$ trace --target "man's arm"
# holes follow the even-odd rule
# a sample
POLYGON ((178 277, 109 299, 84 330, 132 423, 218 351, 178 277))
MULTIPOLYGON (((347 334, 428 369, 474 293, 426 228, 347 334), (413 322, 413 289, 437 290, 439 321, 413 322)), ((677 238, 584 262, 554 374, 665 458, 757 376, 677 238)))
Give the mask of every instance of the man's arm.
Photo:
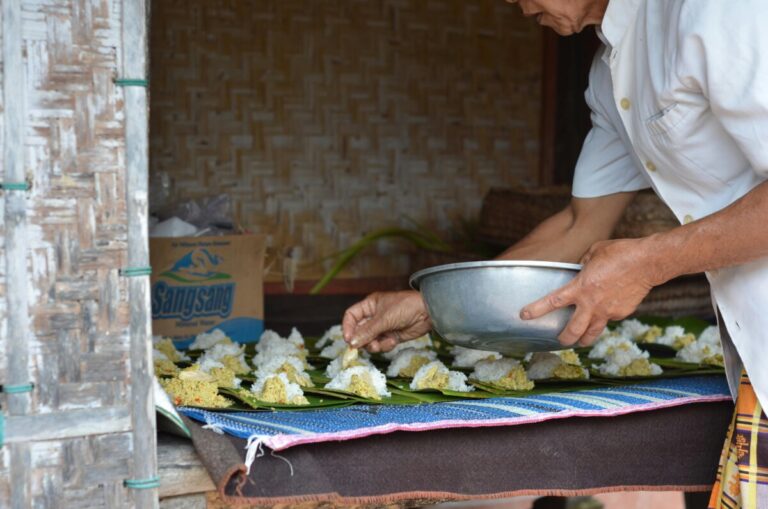
MULTIPOLYGON (((625 192, 594 198, 574 198, 568 207, 543 222, 527 236, 496 259, 518 259, 577 262, 593 243, 609 238, 625 209, 634 196, 635 192, 625 192)), ((372 352, 392 350, 397 343, 418 337, 429 331, 431 324, 426 308, 419 292, 413 291, 374 293, 349 308, 343 318, 344 337, 355 348, 366 346, 372 352)))
POLYGON ((589 249, 582 260, 584 267, 580 274, 564 287, 527 306, 520 314, 523 319, 537 318, 559 308, 575 305, 577 310, 560 338, 561 343, 568 345, 576 343, 583 346, 591 344, 604 328, 608 321, 622 319, 632 313, 652 288, 678 276, 742 264, 768 256, 768 230, 765 226, 765 219, 768 215, 768 181, 758 186, 746 195, 725 209, 699 220, 666 232, 643 238, 599 242, 589 249))
POLYGON ((575 263, 580 259, 595 242, 609 239, 625 210, 635 196, 636 192, 623 192, 594 198, 574 198, 566 208, 542 222, 532 232, 499 256, 498 260, 540 260, 575 263))
MULTIPOLYGON (((633 312, 651 288, 677 276, 741 264, 768 256, 768 230, 764 226, 768 211, 768 184, 763 183, 729 206, 707 217, 665 233, 640 239, 598 243, 589 250, 582 261, 584 269, 569 285, 526 307, 521 314, 525 318, 534 318, 561 307, 575 305, 577 310, 560 338, 561 343, 587 345, 593 342, 608 320, 621 319, 633 312)), ((759 21, 768 15, 768 3, 763 0, 744 0, 740 2, 688 2, 682 8, 677 29, 676 69, 679 76, 685 76, 686 85, 699 90, 709 101, 710 111, 720 122, 724 130, 737 144, 757 175, 768 179, 768 57, 764 50, 768 45, 768 32, 759 21)))
POLYGON ((768 228, 764 225, 768 214, 768 182, 764 182, 731 205, 714 214, 667 232, 648 237, 645 248, 649 257, 649 265, 655 267, 654 284, 660 284, 680 275, 697 273, 746 263, 761 258, 768 257, 768 228))

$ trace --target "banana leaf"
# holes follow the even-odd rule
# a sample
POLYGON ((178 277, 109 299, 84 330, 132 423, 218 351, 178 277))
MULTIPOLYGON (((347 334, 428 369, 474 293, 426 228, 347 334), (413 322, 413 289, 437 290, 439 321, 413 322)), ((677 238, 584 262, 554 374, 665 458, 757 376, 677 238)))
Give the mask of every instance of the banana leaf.
POLYGON ((329 389, 314 387, 304 388, 304 395, 312 394, 318 396, 322 396, 326 398, 336 398, 357 403, 364 403, 368 405, 412 405, 419 402, 416 399, 399 394, 392 394, 390 398, 384 397, 380 399, 368 398, 349 392, 333 389, 329 389))
POLYGON ((652 362, 655 362, 663 368, 669 368, 675 370, 694 371, 698 374, 725 373, 724 368, 716 365, 702 364, 692 363, 681 361, 675 359, 657 358, 652 358, 652 362))
MULTIPOLYGON (((485 391, 477 391, 465 392, 453 391, 446 389, 441 390, 435 389, 428 389, 414 390, 410 388, 410 381, 402 379, 391 379, 387 381, 393 391, 396 391, 416 397, 420 397, 424 394, 429 394, 440 395, 450 399, 444 399, 441 401, 454 401, 457 399, 480 399, 492 397, 496 395, 485 391)), ((428 398, 431 399, 441 400, 438 398, 428 398)))
POLYGON ((325 375, 325 369, 315 369, 307 371, 313 383, 314 383, 318 386, 322 386, 330 382, 330 378, 325 375))
POLYGON ((471 380, 472 384, 488 392, 493 392, 496 397, 521 397, 551 393, 571 392, 581 390, 586 390, 598 388, 605 384, 593 380, 571 381, 562 380, 555 383, 547 383, 539 385, 541 381, 535 381, 535 385, 533 389, 526 391, 514 391, 502 389, 491 384, 471 380))
POLYGON ((345 400, 333 398, 327 398, 305 393, 305 396, 310 403, 307 405, 290 405, 273 403, 261 401, 254 397, 250 397, 241 391, 230 389, 220 389, 221 393, 226 396, 237 400, 248 406, 248 409, 269 410, 305 410, 321 408, 330 408, 348 406, 355 402, 351 400, 345 400))
POLYGON ((596 383, 601 383, 604 381, 615 381, 619 383, 623 383, 640 382, 658 379, 676 378, 690 376, 697 376, 719 374, 724 375, 724 371, 720 368, 700 368, 696 369, 665 369, 660 375, 628 377, 617 377, 600 374, 597 370, 590 370, 591 380, 596 383))
POLYGON ((204 350, 198 349, 189 349, 184 352, 185 353, 193 360, 193 361, 200 357, 204 352, 204 350))
POLYGON ((393 395, 396 394, 413 399, 419 404, 426 403, 435 403, 455 401, 459 398, 448 396, 438 392, 416 392, 408 390, 401 390, 391 385, 390 391, 393 395))

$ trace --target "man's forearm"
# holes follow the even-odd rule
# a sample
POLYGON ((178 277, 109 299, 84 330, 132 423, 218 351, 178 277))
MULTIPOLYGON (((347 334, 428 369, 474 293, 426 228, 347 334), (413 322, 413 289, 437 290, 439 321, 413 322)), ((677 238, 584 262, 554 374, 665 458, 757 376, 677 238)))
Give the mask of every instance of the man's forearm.
POLYGON ((768 181, 758 186, 742 198, 723 210, 699 220, 663 233, 654 235, 644 239, 650 263, 656 266, 656 283, 660 284, 680 275, 690 274, 742 264, 761 258, 768 257, 768 228, 765 223, 768 218, 768 181))
POLYGON ((575 221, 574 212, 570 206, 541 223, 525 237, 502 253, 498 258, 504 260, 517 259, 568 262, 576 262, 590 245, 585 245, 584 238, 572 235, 575 221), (576 242, 570 241, 572 236, 576 242))
POLYGON ((588 199, 574 199, 568 207, 547 219, 538 226, 528 235, 505 251, 497 259, 515 259, 540 260, 575 263, 579 261, 584 253, 596 242, 608 239, 627 206, 632 200, 636 193, 619 193, 613 195, 588 199))

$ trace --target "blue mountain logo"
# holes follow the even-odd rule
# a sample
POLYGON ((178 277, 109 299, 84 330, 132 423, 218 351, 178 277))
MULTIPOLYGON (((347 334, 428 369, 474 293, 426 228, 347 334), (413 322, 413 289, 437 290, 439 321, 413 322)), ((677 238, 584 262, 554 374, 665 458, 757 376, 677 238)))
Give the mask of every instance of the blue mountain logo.
POLYGON ((183 283, 196 283, 215 280, 231 279, 231 275, 216 270, 223 260, 220 256, 215 255, 203 248, 196 248, 186 254, 173 264, 170 269, 160 274, 162 276, 183 283))

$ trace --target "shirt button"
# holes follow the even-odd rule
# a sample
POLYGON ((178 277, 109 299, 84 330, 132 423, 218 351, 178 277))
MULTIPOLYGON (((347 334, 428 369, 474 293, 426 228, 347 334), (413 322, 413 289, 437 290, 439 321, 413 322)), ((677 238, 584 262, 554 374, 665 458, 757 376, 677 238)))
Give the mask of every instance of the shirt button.
POLYGON ((627 98, 623 98, 620 100, 620 104, 621 108, 625 110, 629 110, 631 106, 631 103, 629 99, 627 98))
POLYGON ((654 163, 650 161, 646 161, 645 165, 648 171, 653 172, 655 172, 657 169, 654 163))
POLYGON ((687 215, 685 215, 683 220, 683 224, 688 224, 694 221, 694 218, 689 214, 687 215))

